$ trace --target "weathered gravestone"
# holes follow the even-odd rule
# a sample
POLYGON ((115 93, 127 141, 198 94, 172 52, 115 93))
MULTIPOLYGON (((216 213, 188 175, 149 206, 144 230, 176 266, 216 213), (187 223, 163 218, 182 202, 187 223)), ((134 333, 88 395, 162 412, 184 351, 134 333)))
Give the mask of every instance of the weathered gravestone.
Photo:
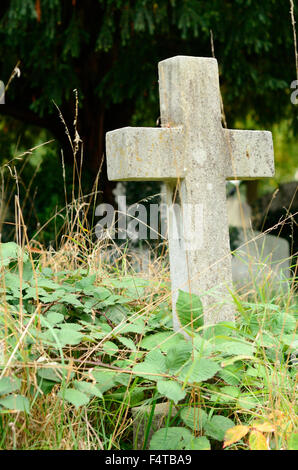
POLYGON ((106 144, 108 175, 110 180, 154 180, 167 182, 167 202, 169 207, 175 202, 181 204, 181 211, 170 210, 168 230, 174 325, 175 330, 179 330, 180 326, 175 307, 178 296, 178 288, 201 296, 204 308, 204 322, 208 324, 234 319, 234 307, 229 291, 232 287, 232 276, 225 183, 227 179, 252 179, 274 176, 273 146, 271 133, 266 131, 248 131, 223 129, 221 122, 221 113, 219 81, 217 60, 211 58, 179 56, 159 62, 159 85, 161 116, 161 128, 135 128, 127 127, 109 132, 106 137, 106 144))
POLYGON ((288 288, 287 281, 290 277, 290 249, 288 241, 283 238, 260 232, 252 229, 252 211, 250 206, 237 194, 227 199, 228 207, 228 216, 229 224, 233 230, 233 235, 232 242, 234 253, 232 259, 232 276, 235 287, 240 288, 247 288, 251 283, 255 282, 270 289, 288 288))
POLYGON ((248 228, 244 230, 240 227, 236 241, 237 247, 232 258, 232 274, 234 285, 238 288, 250 286, 252 283, 256 283, 263 288, 273 289, 277 292, 280 288, 286 290, 289 288, 288 283, 290 276, 290 256, 289 243, 285 239, 255 231, 248 228))

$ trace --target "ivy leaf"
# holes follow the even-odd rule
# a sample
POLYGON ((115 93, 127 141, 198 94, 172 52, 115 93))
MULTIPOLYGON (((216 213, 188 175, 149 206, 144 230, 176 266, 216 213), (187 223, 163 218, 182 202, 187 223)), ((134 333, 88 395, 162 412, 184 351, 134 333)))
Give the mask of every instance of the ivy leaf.
POLYGON ((202 431, 203 428, 208 419, 207 414, 203 409, 196 407, 184 407, 181 411, 181 417, 184 423, 193 430, 196 431, 202 431))
POLYGON ((29 413, 30 405, 29 400, 25 397, 21 395, 9 395, 9 396, 0 400, 0 406, 1 406, 6 409, 15 411, 19 411, 29 413))
POLYGON ((193 334, 193 331, 198 329, 199 327, 203 326, 203 307, 202 303, 200 299, 197 295, 186 292, 179 290, 178 298, 176 304, 176 309, 179 321, 186 332, 193 334))
POLYGON ((185 390, 182 389, 181 385, 174 381, 170 380, 159 380, 157 383, 157 387, 158 391, 161 395, 165 396, 171 400, 173 400, 175 404, 176 404, 185 397, 186 393, 185 390))

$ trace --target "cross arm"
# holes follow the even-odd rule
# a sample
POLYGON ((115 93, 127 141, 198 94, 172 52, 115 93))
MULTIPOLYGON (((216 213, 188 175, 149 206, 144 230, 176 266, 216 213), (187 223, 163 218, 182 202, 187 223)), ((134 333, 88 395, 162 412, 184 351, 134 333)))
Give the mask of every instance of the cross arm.
POLYGON ((139 181, 149 180, 154 181, 176 179, 184 176, 183 153, 183 141, 182 128, 178 127, 172 128, 141 128, 126 127, 106 133, 106 147, 108 178, 115 181, 128 180, 135 181, 139 181))
POLYGON ((227 142, 228 152, 228 170, 227 179, 255 179, 274 176, 274 156, 272 136, 271 132, 267 131, 258 131, 234 130, 224 129, 225 137, 227 142))

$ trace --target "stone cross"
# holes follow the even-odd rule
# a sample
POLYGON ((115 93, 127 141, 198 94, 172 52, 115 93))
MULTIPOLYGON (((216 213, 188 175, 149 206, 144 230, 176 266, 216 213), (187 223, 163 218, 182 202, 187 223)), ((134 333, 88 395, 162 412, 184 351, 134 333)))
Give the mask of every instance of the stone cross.
POLYGON ((212 324, 222 321, 233 321, 235 312, 230 292, 232 288, 232 275, 226 197, 226 179, 255 179, 274 176, 274 162, 272 136, 268 131, 229 130, 222 127, 221 101, 217 60, 213 58, 178 56, 159 62, 159 83, 161 128, 136 128, 128 127, 108 132, 106 138, 106 150, 109 180, 142 181, 146 180, 165 181, 167 189, 167 204, 179 203, 183 212, 169 211, 168 230, 174 328, 177 332, 181 327, 175 309, 179 289, 199 295, 203 303, 205 324, 212 324), (174 236, 178 230, 180 237, 174 236))

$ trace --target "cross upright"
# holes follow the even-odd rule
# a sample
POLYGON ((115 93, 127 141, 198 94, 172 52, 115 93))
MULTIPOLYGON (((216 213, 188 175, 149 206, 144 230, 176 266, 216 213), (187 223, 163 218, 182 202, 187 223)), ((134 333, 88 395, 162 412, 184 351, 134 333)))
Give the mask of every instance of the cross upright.
POLYGON ((274 176, 274 162, 272 136, 268 131, 229 130, 222 127, 222 119, 218 67, 216 59, 184 56, 178 56, 159 62, 159 86, 161 121, 161 128, 137 128, 127 127, 108 132, 106 138, 106 150, 109 180, 145 181, 165 181, 167 189, 167 206, 178 202, 182 208, 182 212, 169 211, 168 230, 174 328, 177 332, 181 327, 175 309, 179 289, 199 295, 203 303, 205 324, 212 324, 222 321, 233 321, 235 312, 230 294, 232 287, 232 274, 226 198, 226 179, 255 179, 274 176), (178 230, 180 237, 173 236, 178 230))

